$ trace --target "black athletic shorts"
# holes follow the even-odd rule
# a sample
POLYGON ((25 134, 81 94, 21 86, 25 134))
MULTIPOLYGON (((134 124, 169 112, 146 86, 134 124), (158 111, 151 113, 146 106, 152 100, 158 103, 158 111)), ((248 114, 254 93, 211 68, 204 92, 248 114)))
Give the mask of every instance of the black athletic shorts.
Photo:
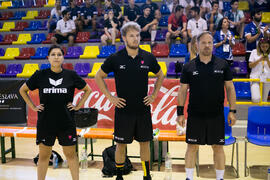
POLYGON ((42 143, 47 146, 53 146, 55 142, 56 138, 57 138, 60 145, 63 146, 71 146, 76 144, 77 142, 77 138, 76 127, 73 127, 68 129, 63 131, 63 130, 56 132, 50 132, 46 130, 40 129, 42 128, 37 128, 37 132, 36 143, 37 145, 41 143, 42 143))
POLYGON ((189 144, 193 144, 206 145, 204 144, 211 145, 224 145, 225 139, 225 121, 224 114, 223 112, 215 115, 207 114, 197 114, 189 113, 188 116, 187 123, 186 138, 186 142, 189 144))
POLYGON ((145 112, 127 112, 120 110, 116 108, 115 110, 115 114, 114 135, 114 140, 119 143, 127 144, 132 143, 134 139, 139 142, 144 142, 151 141, 153 137, 153 130, 150 110, 145 112))
POLYGON ((68 33, 67 37, 66 35, 65 37, 59 34, 55 34, 56 40, 57 38, 57 43, 59 44, 63 42, 65 40, 69 41, 68 40, 69 36, 73 36, 75 42, 76 36, 76 35, 72 33, 68 33))

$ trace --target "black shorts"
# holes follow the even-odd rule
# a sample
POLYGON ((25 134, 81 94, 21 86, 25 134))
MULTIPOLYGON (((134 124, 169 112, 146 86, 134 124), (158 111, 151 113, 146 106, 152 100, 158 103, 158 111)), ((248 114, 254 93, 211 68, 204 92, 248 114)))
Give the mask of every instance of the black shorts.
POLYGON ((119 110, 116 107, 115 111, 115 115, 114 134, 114 140, 119 143, 127 144, 132 143, 134 139, 139 142, 144 142, 151 141, 153 137, 153 130, 152 123, 151 114, 150 110, 142 113, 134 112, 135 113, 126 112, 119 110))
POLYGON ((146 32, 141 32, 140 34, 142 39, 146 39, 151 38, 151 33, 150 35, 149 31, 144 31, 146 32))
POLYGON ((192 115, 192 113, 188 114, 187 124, 186 137, 186 142, 189 144, 193 144, 206 145, 204 144, 211 145, 224 145, 225 139, 225 121, 224 114, 223 112, 215 115, 204 114, 200 114, 192 115))
POLYGON ((53 132, 49 132, 46 130, 42 130, 44 129, 37 128, 37 132, 36 143, 37 145, 41 143, 42 143, 47 146, 53 146, 55 142, 56 138, 57 138, 60 145, 63 146, 71 146, 76 144, 77 142, 77 138, 76 127, 72 127, 64 131, 53 132))
POLYGON ((76 38, 76 35, 72 33, 67 33, 69 34, 65 37, 59 34, 55 34, 56 40, 57 38, 57 43, 59 44, 63 42, 65 40, 69 41, 68 40, 69 36, 73 36, 74 38, 74 42, 76 38))

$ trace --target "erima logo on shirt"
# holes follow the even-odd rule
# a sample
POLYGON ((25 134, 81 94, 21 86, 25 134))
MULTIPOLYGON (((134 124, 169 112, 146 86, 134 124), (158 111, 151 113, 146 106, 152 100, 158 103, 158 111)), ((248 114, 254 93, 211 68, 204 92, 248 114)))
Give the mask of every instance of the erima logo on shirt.
POLYGON ((120 65, 120 67, 118 68, 122 69, 126 69, 126 66, 124 65, 120 65))
POLYGON ((194 76, 199 74, 199 72, 197 71, 193 71, 193 74, 194 76))
MULTIPOLYGON (((43 91, 44 94, 66 94, 67 92, 67 88, 57 88, 54 87, 50 88, 44 88, 43 91)), ((49 83, 54 86, 58 86, 62 84, 63 78, 56 80, 52 80, 54 79, 49 78, 49 83)))
POLYGON ((214 73, 223 74, 223 70, 214 70, 214 73))
POLYGON ((140 67, 144 69, 149 69, 149 66, 141 65, 140 67))

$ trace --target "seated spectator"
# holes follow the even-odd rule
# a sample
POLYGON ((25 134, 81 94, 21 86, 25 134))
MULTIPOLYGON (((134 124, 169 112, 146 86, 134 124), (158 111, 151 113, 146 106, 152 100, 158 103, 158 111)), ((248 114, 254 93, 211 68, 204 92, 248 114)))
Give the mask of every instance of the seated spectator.
POLYGON ((223 14, 222 13, 223 7, 223 1, 221 0, 202 0, 201 2, 201 6, 197 6, 200 7, 201 7, 201 17, 206 17, 204 16, 212 11, 212 4, 213 2, 217 2, 219 5, 219 13, 223 14))
POLYGON ((104 25, 104 29, 105 33, 101 36, 101 42, 103 46, 106 45, 107 45, 107 41, 110 40, 112 41, 112 45, 115 45, 115 41, 116 37, 119 33, 119 22, 117 18, 115 17, 112 9, 110 9, 108 13, 108 18, 105 20, 104 25))
POLYGON ((65 9, 62 13, 63 19, 57 22, 56 32, 55 36, 51 38, 52 43, 56 45, 61 43, 62 41, 66 40, 68 41, 68 45, 69 47, 73 46, 74 41, 76 36, 76 27, 74 21, 70 19, 70 12, 66 10, 65 9))
POLYGON ((219 22, 223 17, 223 15, 219 13, 219 3, 217 2, 213 2, 212 5, 212 11, 210 13, 206 14, 205 19, 206 17, 207 22, 209 25, 209 30, 213 35, 217 27, 219 22))
POLYGON ((216 56, 226 60, 227 61, 229 65, 231 65, 233 64, 233 60, 232 49, 235 44, 235 40, 234 35, 229 29, 229 22, 228 18, 222 18, 219 23, 217 29, 217 30, 214 36, 214 45, 216 49, 215 50, 215 54, 216 56))
MULTIPOLYGON (((263 102, 267 102, 269 92, 270 88, 270 82, 267 82, 266 79, 270 79, 270 44, 269 39, 263 38, 261 39, 260 39, 258 44, 257 49, 252 50, 249 60, 249 66, 251 69, 250 78, 253 79, 258 79, 258 77, 262 83, 263 81, 263 89, 262 100, 263 102)), ((252 82, 251 85, 251 91, 252 101, 256 103, 260 102, 261 97, 260 94, 260 86, 259 82, 252 82)))
POLYGON ((97 11, 96 7, 92 4, 91 4, 90 0, 85 0, 85 4, 81 9, 81 23, 79 24, 79 28, 81 28, 80 31, 82 31, 83 27, 86 28, 89 26, 92 26, 92 30, 95 31, 96 31, 96 21, 97 11))
POLYGON ((188 18, 189 20, 190 16, 190 12, 189 14, 191 8, 195 6, 195 4, 193 0, 179 0, 179 5, 183 7, 184 9, 184 13, 188 18))
POLYGON ((267 0, 249 0, 250 8, 250 10, 259 9, 261 9, 263 11, 269 11, 270 7, 270 2, 267 0))
POLYGON ((144 10, 145 8, 145 6, 151 7, 149 8, 151 9, 150 16, 154 17, 155 15, 156 10, 159 10, 159 8, 157 4, 153 2, 151 1, 153 0, 146 0, 146 3, 141 6, 141 9, 144 10))
POLYGON ((141 32, 140 34, 142 39, 149 38, 151 38, 151 45, 154 46, 155 42, 156 35, 157 31, 158 20, 156 19, 154 19, 154 17, 150 15, 151 9, 151 7, 149 6, 144 6, 143 13, 143 15, 138 18, 137 23, 139 24, 141 28, 141 32))
POLYGON ((141 13, 140 8, 135 4, 134 0, 130 0, 128 1, 129 3, 128 5, 124 7, 124 23, 131 21, 137 21, 141 13))
POLYGON ((171 39, 174 39, 179 36, 182 38, 183 43, 187 44, 187 33, 186 29, 187 25, 187 17, 183 14, 184 10, 185 9, 181 6, 179 5, 175 8, 175 12, 169 16, 168 23, 168 31, 166 35, 166 43, 170 45, 171 41, 171 39))
POLYGON ((190 43, 191 45, 190 52, 189 50, 190 56, 189 60, 191 60, 197 57, 198 50, 197 47, 197 36, 193 36, 191 39, 190 43))
POLYGON ((179 0, 167 0, 165 1, 167 6, 169 9, 171 13, 173 13, 175 9, 175 7, 179 5, 179 0))
POLYGON ((108 16, 108 14, 106 13, 110 12, 108 11, 112 9, 114 13, 114 17, 116 17, 122 25, 123 22, 122 11, 119 5, 115 3, 112 2, 112 0, 105 0, 105 9, 104 20, 106 20, 108 16))
POLYGON ((62 11, 66 9, 66 7, 65 6, 61 6, 61 0, 56 0, 55 2, 55 6, 51 11, 50 17, 47 23, 47 28, 49 29, 49 33, 51 33, 55 30, 57 22, 58 21, 61 19, 62 19, 62 11), (53 17, 55 17, 55 20, 53 20, 53 17))
MULTIPOLYGON (((247 25, 246 26, 244 30, 244 35, 247 41, 246 46, 246 55, 245 59, 247 63, 248 64, 250 54, 253 49, 256 49, 257 41, 263 37, 268 38, 270 34, 269 26, 264 23, 261 22, 262 17, 262 13, 260 9, 256 9, 250 13, 253 20, 252 22, 247 25)), ((248 73, 249 72, 250 74, 250 69, 248 65, 248 73)))
POLYGON ((245 19, 244 14, 242 10, 238 10, 238 6, 239 2, 238 0, 232 0, 230 3, 232 8, 231 10, 224 13, 224 16, 227 17, 228 17, 230 25, 230 30, 235 34, 241 35, 240 36, 240 38, 243 38, 243 34, 245 22, 245 19))
POLYGON ((79 8, 76 4, 76 0, 69 0, 69 7, 67 9, 70 13, 70 20, 71 18, 74 22, 78 30, 79 27, 80 22, 81 24, 81 14, 80 9, 81 11, 80 6, 79 8))
MULTIPOLYGON (((207 24, 205 20, 200 17, 200 8, 198 7, 195 7, 191 8, 191 15, 192 19, 189 20, 187 26, 187 30, 188 36, 190 39, 194 37, 192 36, 197 36, 204 31, 208 30, 207 29, 207 24)), ((190 43, 188 44, 189 48, 189 52, 191 48, 190 46, 190 43)))

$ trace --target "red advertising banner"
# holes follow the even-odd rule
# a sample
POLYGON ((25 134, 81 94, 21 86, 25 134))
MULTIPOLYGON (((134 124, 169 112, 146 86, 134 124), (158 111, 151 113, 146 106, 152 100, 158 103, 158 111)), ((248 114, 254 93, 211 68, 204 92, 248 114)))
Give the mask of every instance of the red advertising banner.
MULTIPOLYGON (((164 79, 162 86, 154 103, 151 104, 152 120, 153 124, 153 128, 166 129, 175 129, 176 121, 176 114, 177 98, 178 92, 180 85, 180 81, 177 79, 164 79)), ((97 126, 100 128, 114 128, 114 107, 99 89, 96 84, 94 79, 84 79, 89 85, 93 91, 85 102, 84 107, 87 108, 87 107, 96 108, 99 110, 98 121, 97 126)), ((28 114, 28 126, 35 126, 37 119, 37 113, 28 108, 29 109, 28 114)), ((105 79, 108 89, 114 94, 116 94, 115 83, 114 79, 105 79)), ((75 91, 75 95, 74 97, 73 104, 76 104, 80 99, 83 93, 82 91, 75 91)), ((34 91, 29 93, 34 102, 38 104, 38 91, 34 91)), ((148 88, 150 94, 153 91, 155 79, 149 79, 149 83, 148 88)), ((185 110, 185 117, 186 115, 186 107, 185 110)))

